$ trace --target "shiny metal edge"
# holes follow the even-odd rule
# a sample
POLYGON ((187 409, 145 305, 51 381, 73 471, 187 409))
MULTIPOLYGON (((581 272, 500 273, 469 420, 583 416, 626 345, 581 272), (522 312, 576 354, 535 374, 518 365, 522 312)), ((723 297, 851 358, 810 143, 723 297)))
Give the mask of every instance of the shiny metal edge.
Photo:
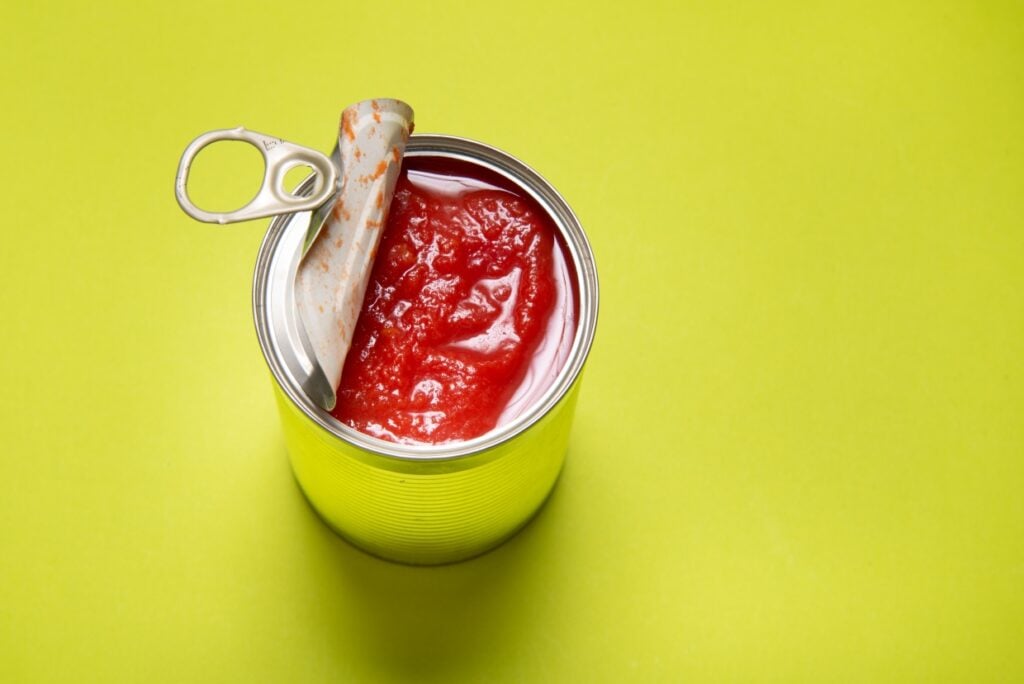
MULTIPOLYGON (((506 178, 532 197, 551 217, 561 234, 576 274, 579 300, 576 335, 567 362, 548 389, 532 407, 514 420, 472 440, 440 445, 416 445, 398 444, 368 436, 343 424, 317 406, 304 394, 299 383, 282 359, 271 328, 271 313, 268 306, 270 266, 276 251, 297 213, 273 218, 259 249, 253 280, 253 307, 256 332, 264 357, 275 380, 289 399, 316 425, 332 436, 374 455, 404 461, 453 461, 477 456, 515 437, 531 427, 561 400, 578 379, 592 346, 597 324, 599 291, 595 260, 591 246, 577 217, 564 199, 546 179, 520 160, 492 146, 465 138, 441 134, 413 134, 407 146, 405 156, 441 156, 477 164, 506 178)), ((300 187, 299 192, 315 179, 310 178, 300 187)))

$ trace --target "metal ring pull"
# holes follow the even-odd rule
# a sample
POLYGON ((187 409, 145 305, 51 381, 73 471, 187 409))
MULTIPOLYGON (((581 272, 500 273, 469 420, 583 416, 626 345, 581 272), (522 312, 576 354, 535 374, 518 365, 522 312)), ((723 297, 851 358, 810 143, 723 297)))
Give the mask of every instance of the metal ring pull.
POLYGON ((325 203, 336 190, 337 170, 330 158, 319 152, 273 137, 239 127, 232 129, 213 130, 200 135, 188 145, 183 154, 176 174, 175 191, 178 203, 188 215, 203 222, 224 224, 313 209, 325 203), (187 182, 190 169, 196 155, 207 146, 218 141, 240 141, 249 143, 258 149, 263 157, 265 166, 262 183, 257 196, 242 208, 228 212, 208 212, 194 205, 187 194, 187 182), (286 190, 283 184, 285 174, 291 169, 303 165, 311 167, 317 175, 310 195, 299 197, 286 190))

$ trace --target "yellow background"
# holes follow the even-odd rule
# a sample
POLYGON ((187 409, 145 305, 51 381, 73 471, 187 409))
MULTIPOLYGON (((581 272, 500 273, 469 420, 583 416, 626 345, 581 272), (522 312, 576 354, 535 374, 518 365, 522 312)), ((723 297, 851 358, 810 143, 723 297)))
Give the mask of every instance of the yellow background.
MULTIPOLYGON (((0 16, 3 229, 0 429, 0 681, 1006 681, 1024 678, 1024 12, 1018 3, 880 2, 842 9, 839 3, 377 3, 191 2, 4 3, 0 16), (177 156, 198 132, 241 124, 329 152, 342 106, 370 96, 401 96, 416 107, 419 131, 457 134, 491 143, 529 162, 558 187, 583 220, 597 254, 603 297, 597 340, 586 372, 566 470, 549 506, 522 534, 490 555, 456 566, 417 570, 372 559, 339 540, 311 512, 290 476, 266 370, 250 322, 250 276, 265 222, 219 228, 190 221, 175 205, 172 188, 177 156)), ((212 204, 244 199, 259 173, 251 156, 218 153, 197 170, 196 193, 212 204)))

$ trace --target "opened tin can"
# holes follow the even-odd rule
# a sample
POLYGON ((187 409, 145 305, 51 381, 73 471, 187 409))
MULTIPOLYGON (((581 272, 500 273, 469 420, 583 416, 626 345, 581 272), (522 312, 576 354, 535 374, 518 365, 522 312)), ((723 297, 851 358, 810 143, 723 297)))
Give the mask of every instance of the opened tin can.
POLYGON ((353 544, 381 558, 413 564, 438 564, 462 560, 487 551, 514 534, 540 508, 556 482, 564 460, 583 367, 595 333, 598 304, 598 285, 593 254, 578 219, 555 189, 533 170, 508 154, 481 143, 445 135, 412 135, 404 157, 442 158, 472 165, 497 175, 533 199, 554 223, 575 284, 576 327, 572 344, 558 373, 518 416, 481 436, 467 441, 435 445, 400 444, 377 439, 347 427, 310 400, 299 379, 306 375, 294 350, 300 348, 291 289, 309 221, 309 212, 287 214, 273 220, 260 248, 254 278, 253 301, 257 336, 271 372, 292 469, 304 494, 323 520, 353 544))

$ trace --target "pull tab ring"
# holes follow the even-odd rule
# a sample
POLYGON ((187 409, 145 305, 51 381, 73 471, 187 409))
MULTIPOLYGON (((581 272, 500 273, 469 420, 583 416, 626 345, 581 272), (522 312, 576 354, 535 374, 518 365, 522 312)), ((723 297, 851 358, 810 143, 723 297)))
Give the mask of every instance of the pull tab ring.
POLYGON ((188 145, 183 154, 176 175, 175 192, 178 203, 189 216, 203 222, 224 224, 313 209, 325 203, 336 190, 337 170, 330 158, 317 151, 267 135, 238 127, 233 129, 225 129, 210 131, 199 136, 188 145), (242 208, 228 212, 208 212, 196 206, 187 195, 187 182, 190 169, 196 155, 208 145, 221 141, 240 141, 249 143, 259 150, 264 160, 264 176, 257 196, 242 208), (311 195, 298 197, 285 189, 283 183, 285 175, 290 169, 303 164, 314 169, 316 176, 311 195))

